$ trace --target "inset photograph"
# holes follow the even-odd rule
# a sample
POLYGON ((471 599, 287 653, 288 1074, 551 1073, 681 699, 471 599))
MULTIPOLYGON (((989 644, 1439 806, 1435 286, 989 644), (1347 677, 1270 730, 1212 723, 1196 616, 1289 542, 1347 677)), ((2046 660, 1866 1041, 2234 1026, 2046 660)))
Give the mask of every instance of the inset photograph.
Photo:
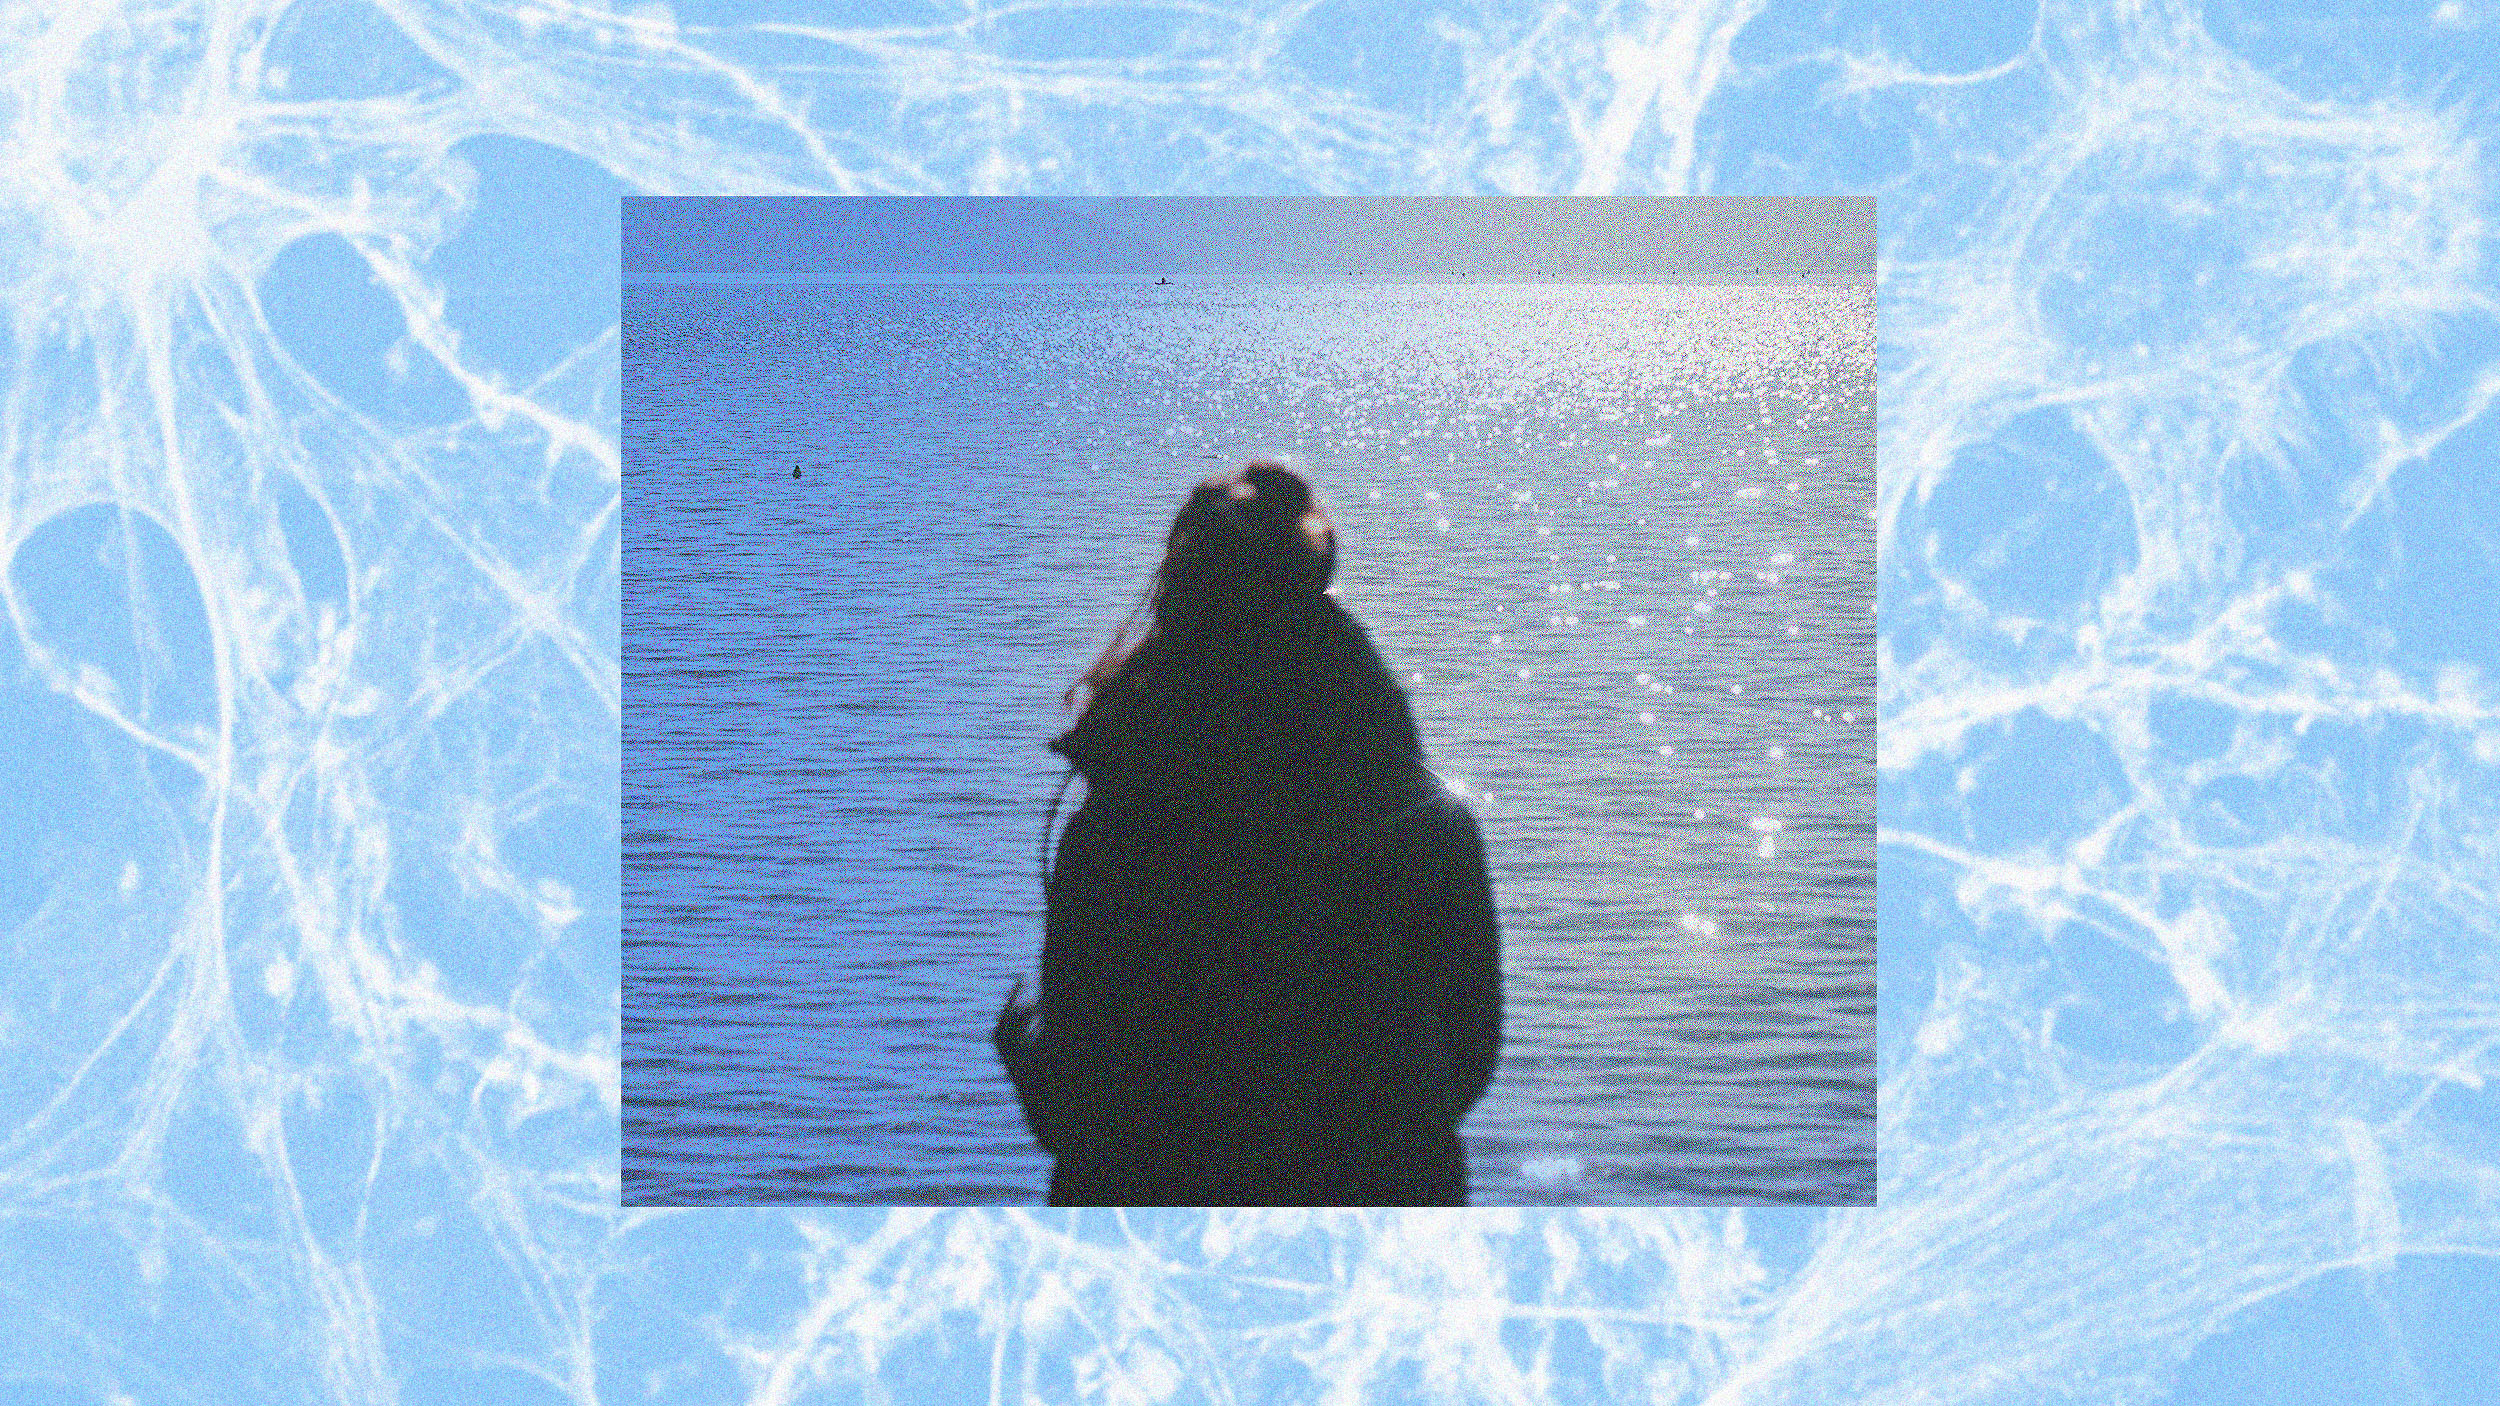
POLYGON ((631 199, 623 201, 623 1202, 628 1205, 1872 1205, 1875 1199, 1875 202, 1864 199, 631 199))

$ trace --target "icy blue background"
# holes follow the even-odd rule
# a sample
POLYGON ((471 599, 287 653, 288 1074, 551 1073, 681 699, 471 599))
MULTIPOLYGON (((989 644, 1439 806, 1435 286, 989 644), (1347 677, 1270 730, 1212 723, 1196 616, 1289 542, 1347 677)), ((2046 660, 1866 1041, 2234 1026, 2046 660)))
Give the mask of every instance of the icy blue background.
POLYGON ((362 3, 53 6, 0 9, 0 606, 0 1396, 24 1402, 937 1401, 2470 1401, 2500 1372, 2500 921, 2500 620, 2500 348, 2490 263, 2494 8, 2479 0, 2344 15, 2344 7, 1453 4, 852 6, 362 3), (1259 1214, 616 1212, 616 197, 624 192, 1873 193, 1881 197, 1881 1208, 1870 1210, 1259 1214))

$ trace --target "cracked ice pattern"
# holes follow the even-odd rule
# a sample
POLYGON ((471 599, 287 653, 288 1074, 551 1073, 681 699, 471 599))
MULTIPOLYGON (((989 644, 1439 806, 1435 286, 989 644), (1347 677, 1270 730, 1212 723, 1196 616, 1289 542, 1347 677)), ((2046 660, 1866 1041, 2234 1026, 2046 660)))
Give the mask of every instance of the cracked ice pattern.
POLYGON ((2494 10, 2481 0, 2354 15, 2143 2, 1921 15, 1921 7, 1067 4, 640 7, 560 3, 18 4, 0 10, 0 487, 0 932, 0 1381, 34 1401, 1602 1401, 2468 1400, 2493 1374, 2500 1189, 2494 765, 2500 765, 2490 127, 2494 10), (1881 198, 1882 1204, 1872 1211, 1274 1214, 633 1212, 616 1207, 616 196, 621 193, 1154 191, 1877 193, 1881 198))

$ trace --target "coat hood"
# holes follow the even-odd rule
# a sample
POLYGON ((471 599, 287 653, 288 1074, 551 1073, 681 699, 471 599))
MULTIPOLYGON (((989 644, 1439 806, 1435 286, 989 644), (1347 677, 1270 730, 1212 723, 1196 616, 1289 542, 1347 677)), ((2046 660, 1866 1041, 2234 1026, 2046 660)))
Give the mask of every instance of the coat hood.
POLYGON ((1347 838, 1439 794, 1439 784, 1426 769, 1407 701, 1362 628, 1330 598, 1316 594, 1248 628, 1224 632, 1183 652, 1150 637, 1119 676, 1051 746, 1074 764, 1095 796, 1139 798, 1222 826, 1295 832, 1308 842, 1347 838))

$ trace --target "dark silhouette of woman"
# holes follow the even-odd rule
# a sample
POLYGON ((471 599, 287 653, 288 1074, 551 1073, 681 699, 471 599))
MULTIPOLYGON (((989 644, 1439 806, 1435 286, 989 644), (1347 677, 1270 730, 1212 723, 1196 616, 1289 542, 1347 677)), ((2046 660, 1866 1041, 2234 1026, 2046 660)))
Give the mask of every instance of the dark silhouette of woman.
POLYGON ((1471 814, 1428 773, 1407 702, 1362 628, 1324 592, 1334 566, 1334 531, 1303 479, 1277 464, 1259 462, 1199 484, 1178 515, 1146 604, 1152 624, 1132 645, 1126 625, 1065 699, 1080 716, 1053 745, 1088 782, 1046 875, 1047 919, 1039 1006, 1008 997, 993 1034, 1037 1141, 1054 1156, 1053 1205, 1464 1205, 1467 1179, 1457 1125, 1485 1090, 1498 1052, 1501 1002, 1496 919, 1480 836, 1471 814))

